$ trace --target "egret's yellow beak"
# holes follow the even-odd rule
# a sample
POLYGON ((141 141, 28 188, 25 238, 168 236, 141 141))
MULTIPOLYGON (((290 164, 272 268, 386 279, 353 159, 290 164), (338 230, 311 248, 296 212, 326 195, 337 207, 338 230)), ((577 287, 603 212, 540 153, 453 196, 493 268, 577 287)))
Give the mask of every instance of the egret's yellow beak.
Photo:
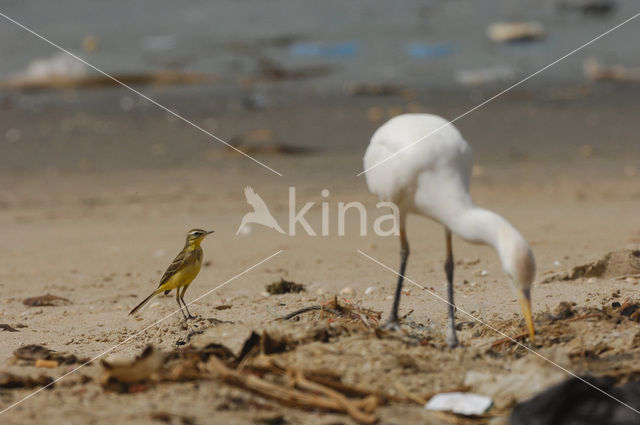
POLYGON ((521 291, 519 299, 522 311, 526 322, 530 337, 530 341, 532 345, 535 343, 535 332, 532 314, 531 307, 530 293, 527 289, 526 291, 521 291))

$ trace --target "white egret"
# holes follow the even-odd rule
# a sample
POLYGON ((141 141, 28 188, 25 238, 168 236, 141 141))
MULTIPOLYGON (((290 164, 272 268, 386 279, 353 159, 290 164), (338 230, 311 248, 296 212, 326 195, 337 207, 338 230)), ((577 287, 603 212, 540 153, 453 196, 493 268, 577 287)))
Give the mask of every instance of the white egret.
POLYGON ((367 184, 370 191, 384 201, 394 202, 398 206, 400 214, 399 221, 401 245, 401 264, 392 309, 388 320, 384 326, 393 329, 398 329, 398 310, 409 249, 406 231, 406 217, 410 213, 426 216, 445 226, 446 250, 446 259, 444 267, 448 283, 448 318, 447 343, 451 348, 458 345, 455 327, 454 292, 453 281, 454 265, 451 238, 452 232, 469 242, 489 245, 497 252, 503 268, 517 292, 532 343, 535 335, 532 317, 530 296, 532 283, 535 273, 535 261, 527 241, 507 220, 493 212, 474 205, 468 191, 472 162, 472 153, 470 147, 456 128, 441 117, 428 114, 404 114, 393 118, 381 126, 373 135, 364 157, 367 184), (418 143, 414 142, 429 134, 431 135, 418 143))

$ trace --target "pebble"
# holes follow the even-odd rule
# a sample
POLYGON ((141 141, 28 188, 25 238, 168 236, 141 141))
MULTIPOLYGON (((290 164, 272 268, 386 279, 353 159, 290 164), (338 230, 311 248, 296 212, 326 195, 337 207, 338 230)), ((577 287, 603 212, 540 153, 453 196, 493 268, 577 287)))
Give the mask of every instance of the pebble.
POLYGON ((477 276, 483 277, 488 275, 488 271, 486 270, 479 270, 475 272, 474 275, 477 276))
POLYGON ((375 292, 376 290, 376 288, 372 286, 365 288, 365 295, 369 295, 375 292))
POLYGON ((350 287, 344 287, 340 292, 341 295, 349 296, 353 296, 356 293, 354 289, 350 287))
POLYGON ((265 291, 260 294, 264 297, 268 297, 272 295, 269 292, 265 291))

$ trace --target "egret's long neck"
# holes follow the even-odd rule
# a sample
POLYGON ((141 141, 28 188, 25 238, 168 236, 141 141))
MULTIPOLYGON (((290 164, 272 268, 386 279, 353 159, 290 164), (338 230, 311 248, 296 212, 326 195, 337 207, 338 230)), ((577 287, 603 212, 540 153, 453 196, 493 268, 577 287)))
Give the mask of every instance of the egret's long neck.
POLYGON ((446 224, 456 234, 469 242, 489 245, 495 249, 499 256, 504 270, 511 276, 515 283, 525 289, 530 286, 535 274, 535 263, 529 245, 520 233, 506 219, 491 211, 472 205, 451 217, 446 224))
POLYGON ((452 231, 462 238, 470 242, 488 245, 499 251, 499 243, 500 239, 499 234, 510 228, 515 230, 506 220, 499 215, 490 211, 476 206, 472 205, 449 217, 447 224, 452 231))

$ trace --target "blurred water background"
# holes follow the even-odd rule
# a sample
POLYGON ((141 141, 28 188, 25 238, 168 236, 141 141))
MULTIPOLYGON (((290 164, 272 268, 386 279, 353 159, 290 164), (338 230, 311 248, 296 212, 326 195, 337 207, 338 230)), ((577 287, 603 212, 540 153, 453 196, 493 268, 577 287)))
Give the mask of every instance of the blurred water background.
MULTIPOLYGON (((532 73, 640 11, 637 0, 599 1, 558 0, 426 1, 328 1, 244 0, 183 2, 159 0, 153 2, 60 0, 55 2, 3 0, 0 11, 108 73, 116 75, 149 75, 168 71, 212 78, 204 84, 141 84, 134 87, 228 140, 248 130, 269 127, 278 137, 295 146, 327 147, 361 153, 372 130, 385 118, 398 112, 429 111, 451 118, 532 73), (486 31, 492 23, 504 21, 535 21, 544 26, 544 35, 536 40, 502 43, 491 40, 486 31)), ((179 163, 208 155, 212 140, 119 86, 85 89, 5 89, 0 91, 0 138, 4 152, 0 165, 6 170, 53 164, 84 168, 130 164, 179 163), (122 145, 127 144, 127 155, 122 156, 122 145), (173 148, 175 138, 182 142, 173 148)), ((638 83, 607 82, 594 84, 584 72, 587 61, 640 68, 640 17, 522 85, 492 108, 458 125, 476 127, 480 146, 504 146, 508 141, 515 156, 539 146, 549 153, 606 140, 611 149, 636 147, 633 127, 622 134, 612 134, 611 119, 634 125, 638 83), (538 113, 541 130, 538 136, 511 137, 523 124, 535 122, 538 113), (585 104, 591 105, 589 111, 571 114, 585 104), (573 134, 576 118, 584 128, 573 134), (606 123, 602 136, 595 129, 606 123)), ((57 62, 64 72, 93 72, 13 23, 0 16, 0 81, 37 73, 57 62)))

